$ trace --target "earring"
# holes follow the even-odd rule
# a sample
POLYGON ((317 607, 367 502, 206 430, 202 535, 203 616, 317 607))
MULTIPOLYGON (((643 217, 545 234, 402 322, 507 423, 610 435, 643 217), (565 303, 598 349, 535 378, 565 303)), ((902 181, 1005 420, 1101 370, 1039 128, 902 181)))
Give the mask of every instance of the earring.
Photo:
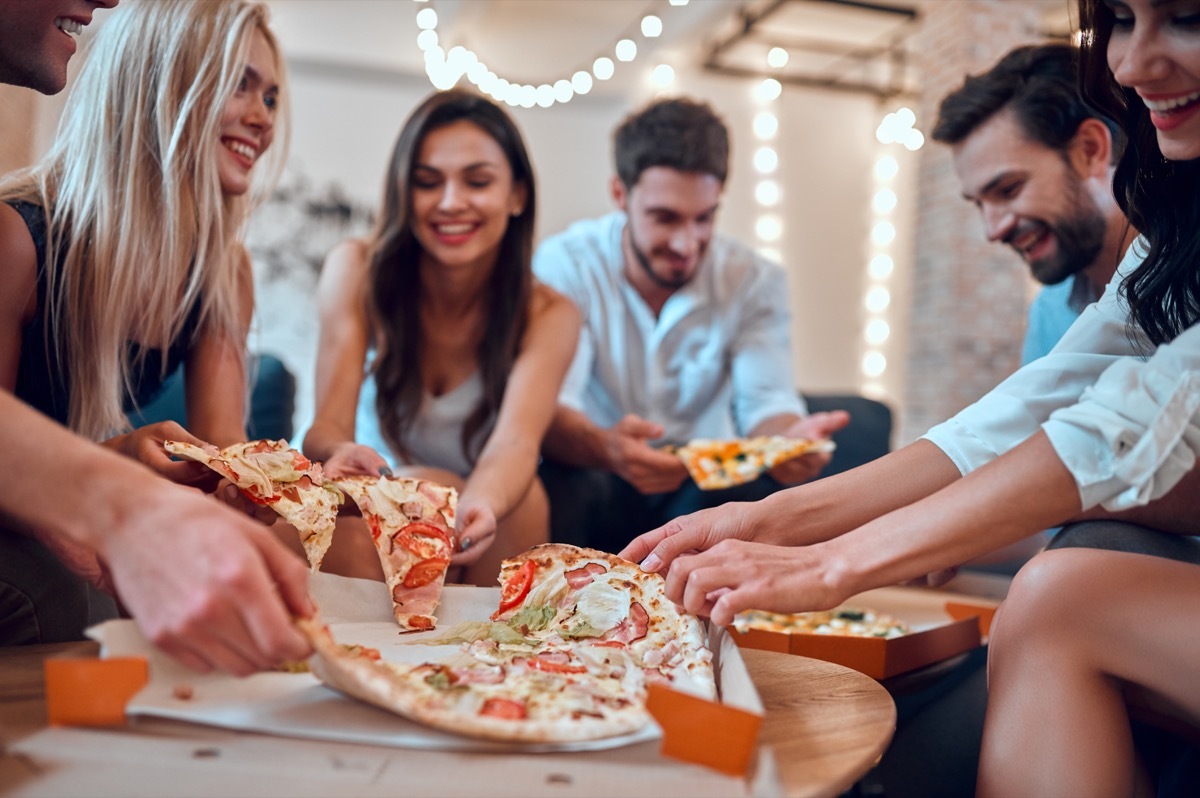
POLYGON ((523 212, 523 208, 518 208, 511 211, 511 217, 515 218, 520 216, 523 212))

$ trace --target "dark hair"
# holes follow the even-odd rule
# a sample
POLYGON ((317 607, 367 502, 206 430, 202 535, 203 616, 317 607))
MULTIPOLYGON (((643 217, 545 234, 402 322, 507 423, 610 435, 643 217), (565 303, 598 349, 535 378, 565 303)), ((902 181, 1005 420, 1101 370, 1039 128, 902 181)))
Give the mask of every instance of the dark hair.
POLYGON ((1080 22, 1082 34, 1080 79, 1082 91, 1087 100, 1119 123, 1129 139, 1114 174, 1114 192, 1117 202, 1136 229, 1144 236, 1150 248, 1144 263, 1124 280, 1120 289, 1130 307, 1131 319, 1155 345, 1167 342, 1200 319, 1200 181, 1200 161, 1168 161, 1162 156, 1148 110, 1133 90, 1120 87, 1108 69, 1107 51, 1114 24, 1113 11, 1099 0, 1080 0, 1080 22))
POLYGON ((1077 48, 1066 44, 1053 43, 1014 48, 983 74, 966 77, 962 86, 945 97, 940 104, 937 122, 931 135, 934 140, 951 145, 962 142, 996 114, 1010 109, 1027 137, 1059 152, 1065 152, 1082 123, 1089 118, 1099 118, 1109 129, 1114 143, 1113 152, 1115 160, 1123 140, 1119 126, 1086 104, 1079 89, 1077 48))
POLYGON ((488 303, 484 334, 477 352, 484 394, 464 425, 461 444, 465 457, 473 464, 483 443, 475 440, 485 423, 498 411, 526 324, 533 283, 531 266, 536 203, 533 169, 519 130, 509 116, 489 99, 465 90, 451 90, 431 95, 414 111, 403 126, 392 153, 380 215, 371 239, 370 290, 366 300, 375 333, 376 356, 372 368, 377 386, 376 408, 385 439, 398 453, 407 453, 400 439, 413 422, 422 398, 418 351, 422 333, 418 313, 420 245, 411 229, 410 175, 424 138, 433 131, 459 121, 468 121, 490 136, 503 150, 513 174, 514 185, 524 184, 527 194, 522 212, 509 220, 487 291, 488 303))
POLYGON ((729 138, 725 125, 708 105, 684 98, 676 98, 657 101, 626 118, 614 133, 614 150, 616 170, 619 178, 627 189, 635 186, 644 171, 655 166, 663 166, 682 172, 707 174, 717 177, 721 183, 725 182, 728 170, 729 138))

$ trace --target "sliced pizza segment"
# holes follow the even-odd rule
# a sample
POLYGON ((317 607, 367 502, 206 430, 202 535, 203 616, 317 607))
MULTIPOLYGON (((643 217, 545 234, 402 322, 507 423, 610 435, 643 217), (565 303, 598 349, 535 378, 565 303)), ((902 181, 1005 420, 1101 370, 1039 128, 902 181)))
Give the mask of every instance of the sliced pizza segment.
POLYGON ((890 639, 911 633, 911 629, 906 623, 887 614, 868 608, 853 606, 842 606, 831 610, 796 613, 777 613, 758 610, 749 610, 737 614, 734 619, 734 628, 740 632, 753 629, 770 632, 793 634, 812 634, 847 637, 858 637, 890 639))
POLYGON ((683 462, 693 480, 703 490, 723 489, 751 482, 765 472, 787 460, 810 453, 834 451, 834 443, 829 440, 814 440, 781 436, 759 436, 750 438, 727 440, 697 439, 672 450, 683 462))
POLYGON ((370 529, 392 599, 395 618, 403 629, 416 631, 435 628, 435 612, 454 548, 453 539, 457 493, 455 489, 426 480, 403 478, 356 476, 337 480, 336 484, 355 501, 370 529))
POLYGON ((491 620, 505 622, 530 636, 545 641, 551 649, 574 648, 594 658, 616 650, 624 653, 646 682, 659 681, 709 699, 717 695, 710 651, 706 646, 704 630, 696 616, 680 611, 666 596, 663 576, 644 572, 638 565, 605 552, 562 544, 544 544, 503 562, 500 575, 501 602, 491 620))
POLYGON ((280 516, 297 530, 312 570, 317 571, 332 541, 339 506, 345 502, 342 492, 324 477, 320 464, 312 462, 284 440, 255 440, 236 444, 220 449, 167 440, 163 447, 171 454, 205 464, 236 486, 254 502, 272 507, 280 516))

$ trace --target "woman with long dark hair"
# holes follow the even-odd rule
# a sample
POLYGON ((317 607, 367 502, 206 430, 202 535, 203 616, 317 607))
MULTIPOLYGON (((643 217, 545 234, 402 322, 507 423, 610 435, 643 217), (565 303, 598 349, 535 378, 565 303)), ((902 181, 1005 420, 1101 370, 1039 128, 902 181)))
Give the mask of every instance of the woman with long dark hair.
MULTIPOLYGON (((432 95, 407 120, 394 147, 377 224, 369 239, 344 241, 328 257, 318 286, 321 324, 315 419, 303 447, 333 475, 387 471, 430 479, 459 488, 456 566, 466 566, 465 580, 493 584, 502 559, 548 539, 548 505, 536 473, 539 449, 578 336, 578 312, 568 300, 534 280, 531 267, 536 192, 532 167, 518 129, 506 113, 485 97, 456 89, 432 95)), ((330 570, 362 575, 378 568, 369 538, 344 532, 355 520, 343 520, 326 561, 330 570)))

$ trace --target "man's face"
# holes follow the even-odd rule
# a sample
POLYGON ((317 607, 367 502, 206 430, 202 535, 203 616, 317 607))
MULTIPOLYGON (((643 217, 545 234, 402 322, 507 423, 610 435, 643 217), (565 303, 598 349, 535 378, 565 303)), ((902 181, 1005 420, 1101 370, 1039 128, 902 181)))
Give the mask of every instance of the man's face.
POLYGON ((92 21, 93 12, 98 8, 112 8, 119 0, 0 0, 0 82, 32 88, 45 94, 55 94, 65 87, 67 76, 67 64, 77 48, 76 36, 92 21))
POLYGON ((645 170, 632 188, 627 189, 615 178, 613 188, 615 203, 627 214, 626 241, 626 272, 635 285, 648 281, 659 288, 678 289, 694 277, 714 232, 715 218, 723 185, 718 178, 710 174, 682 172, 666 167, 656 166, 645 170))
POLYGON ((1059 283, 1090 265, 1102 251, 1106 229, 1105 219, 1085 180, 1063 153, 1030 139, 1010 112, 1000 112, 982 125, 965 140, 954 146, 953 161, 965 198, 974 203, 982 215, 988 240, 1007 243, 1027 262, 1035 279, 1047 285, 1059 283))

